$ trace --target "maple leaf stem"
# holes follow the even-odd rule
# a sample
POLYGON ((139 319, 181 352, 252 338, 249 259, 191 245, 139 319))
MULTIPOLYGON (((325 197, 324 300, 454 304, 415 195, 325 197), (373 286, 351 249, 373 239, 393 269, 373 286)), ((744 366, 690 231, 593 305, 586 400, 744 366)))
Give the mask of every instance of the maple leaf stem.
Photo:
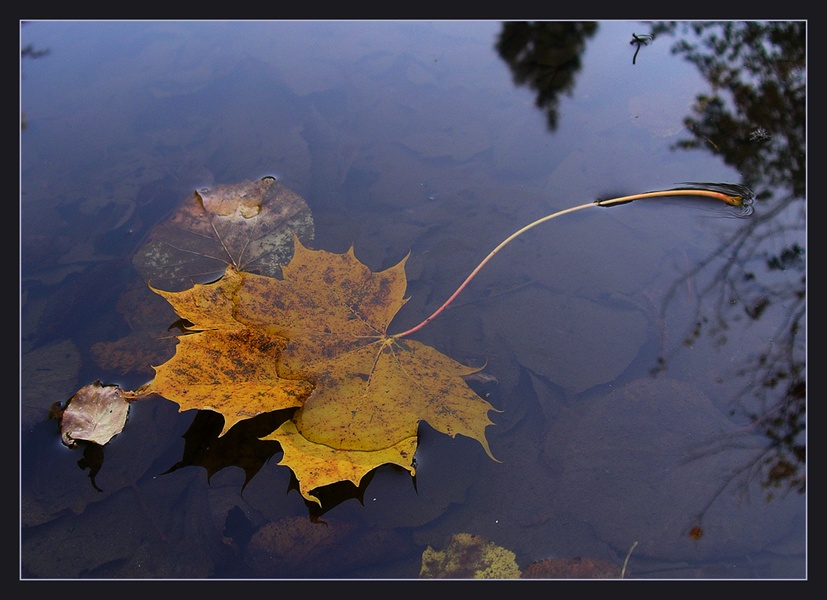
POLYGON ((492 250, 467 277, 451 296, 433 313, 419 324, 407 330, 389 337, 396 339, 401 338, 418 331, 433 320, 447 308, 486 264, 509 243, 519 236, 538 225, 563 215, 596 206, 605 207, 628 203, 640 199, 680 196, 698 196, 716 199, 735 207, 745 207, 745 200, 751 199, 752 193, 747 187, 716 184, 707 184, 740 193, 729 193, 707 189, 681 188, 648 192, 595 201, 568 208, 545 216, 532 222, 510 235, 492 250))

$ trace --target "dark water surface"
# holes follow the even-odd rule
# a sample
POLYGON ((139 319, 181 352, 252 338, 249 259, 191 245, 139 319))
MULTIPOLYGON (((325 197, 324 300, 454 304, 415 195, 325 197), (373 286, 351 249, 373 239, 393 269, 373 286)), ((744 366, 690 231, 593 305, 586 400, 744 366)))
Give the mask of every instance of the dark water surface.
POLYGON ((20 578, 418 578, 426 549, 445 551, 454 535, 468 532, 509 551, 523 575, 640 578, 806 578, 806 372, 805 23, 480 22, 32 22, 21 26, 21 363, 20 578), (498 409, 485 433, 496 463, 475 439, 445 435, 421 421, 415 476, 389 464, 370 473, 358 490, 334 485, 321 512, 304 501, 276 443, 258 440, 277 426, 268 412, 217 438, 223 418, 157 397, 133 403, 125 430, 106 446, 64 447, 49 408, 96 380, 134 391, 174 354, 174 312, 150 290, 131 260, 148 238, 196 189, 273 176, 306 200, 314 220, 313 248, 354 255, 375 272, 406 258, 407 301, 388 330, 406 331, 437 309, 490 250, 512 233, 544 215, 596 199, 704 182, 746 185, 755 193, 751 214, 713 200, 661 199, 581 211, 541 224, 505 247, 439 317, 411 337, 469 365, 487 365, 469 385, 498 409))

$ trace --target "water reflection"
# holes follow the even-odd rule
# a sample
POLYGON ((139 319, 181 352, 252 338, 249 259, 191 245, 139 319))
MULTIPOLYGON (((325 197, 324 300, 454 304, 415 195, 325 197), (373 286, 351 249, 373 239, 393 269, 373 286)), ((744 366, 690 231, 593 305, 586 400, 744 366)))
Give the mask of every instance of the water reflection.
MULTIPOLYGON (((641 48, 654 42, 671 44, 671 52, 694 65, 711 86, 711 92, 697 95, 683 123, 691 137, 672 143, 672 152, 705 152, 718 157, 741 175, 741 184, 755 191, 754 213, 729 235, 710 254, 672 283, 659 312, 664 321, 676 298, 689 288, 695 295, 693 322, 680 348, 663 350, 652 373, 659 376, 706 338, 724 359, 738 343, 737 329, 747 321, 767 329, 767 345, 754 347, 729 375, 739 383, 728 402, 731 419, 744 425, 739 435, 712 438, 697 446, 689 462, 717 453, 745 456, 711 495, 688 528, 687 535, 695 541, 703 536, 703 516, 731 485, 745 492, 751 481, 759 481, 768 501, 791 492, 806 492, 806 261, 804 248, 806 171, 806 22, 673 22, 652 24, 649 34, 633 34, 634 64, 641 48), (697 281, 706 282, 694 290, 697 281)), ((537 106, 547 114, 549 130, 557 129, 559 96, 573 89, 587 39, 594 33, 595 24, 577 23, 504 23, 497 48, 511 68, 515 83, 535 89, 537 106)))
MULTIPOLYGON (((742 183, 756 193, 755 214, 705 259, 673 283, 662 313, 678 291, 705 273, 707 284, 698 294, 694 324, 684 343, 689 348, 702 336, 712 337, 719 348, 726 346, 729 327, 745 317, 756 322, 777 307, 785 313, 770 344, 737 369, 736 376, 744 380, 743 389, 733 401, 733 414, 739 412, 770 441, 755 464, 770 492, 782 486, 804 492, 806 369, 805 359, 806 261, 802 238, 805 226, 806 102, 806 22, 652 23, 650 34, 632 34, 636 52, 656 38, 661 43, 673 38, 672 52, 696 66, 715 92, 698 96, 684 123, 692 137, 674 142, 672 150, 710 152, 741 173, 742 183)), ((514 82, 536 90, 536 105, 546 113, 550 130, 557 128, 559 96, 573 91, 587 41, 598 30, 595 23, 512 22, 503 24, 496 48, 512 70, 514 82)), ((654 372, 664 371, 671 357, 663 355, 654 372)))
MULTIPOLYGON (((654 24, 655 44, 637 47, 628 38, 647 35, 639 23, 613 28, 592 23, 494 23, 481 41, 497 68, 483 83, 461 76, 480 67, 425 26, 409 39, 386 29, 395 46, 379 45, 376 36, 334 33, 332 23, 317 37, 303 24, 269 24, 260 49, 238 51, 246 35, 223 24, 167 24, 151 26, 127 46, 145 50, 113 64, 129 78, 94 80, 93 90, 113 90, 118 101, 102 105, 94 92, 82 97, 99 118, 55 102, 52 114, 72 113, 71 120, 30 119, 29 141, 39 143, 27 154, 22 347, 24 354, 23 568, 26 577, 416 576, 421 549, 463 528, 484 532, 520 554, 521 564, 549 556, 601 554, 620 565, 636 535, 650 535, 655 511, 682 532, 634 551, 631 576, 658 576, 640 565, 658 558, 694 578, 716 571, 721 577, 774 575, 765 545, 789 534, 787 575, 800 573, 803 547, 778 506, 736 510, 715 486, 720 473, 741 484, 761 481, 769 493, 804 492, 806 407, 803 80, 803 26, 722 24, 654 24), (418 479, 382 467, 354 485, 322 490, 325 513, 301 500, 290 469, 277 466, 278 444, 258 439, 285 415, 263 414, 217 438, 223 418, 209 411, 180 413, 160 398, 139 403, 115 445, 78 454, 48 444, 57 434, 34 402, 106 372, 132 390, 175 351, 170 307, 129 270, 130 258, 150 229, 200 185, 279 173, 296 181, 320 218, 322 244, 341 251, 354 242, 376 269, 412 250, 409 326, 431 311, 508 228, 523 224, 607 183, 654 188, 653 172, 677 185, 674 174, 692 170, 721 181, 715 165, 725 162, 758 196, 751 218, 726 221, 730 235, 708 257, 674 284, 660 308, 604 311, 617 339, 642 337, 632 348, 645 375, 657 350, 643 346, 650 318, 660 309, 664 318, 691 281, 698 298, 685 346, 666 348, 655 372, 675 374, 690 349, 712 344, 739 387, 720 430, 740 424, 742 434, 699 443, 686 470, 665 459, 683 455, 673 439, 708 435, 718 406, 696 394, 708 372, 688 366, 693 385, 676 386, 665 376, 641 387, 639 415, 618 414, 610 401, 629 402, 621 391, 602 402, 584 427, 565 444, 566 422, 537 401, 541 392, 557 403, 564 376, 594 382, 614 356, 583 360, 582 371, 540 381, 549 354, 533 353, 527 339, 555 346, 549 325, 557 311, 552 301, 576 289, 578 303, 559 321, 562 329, 580 315, 570 337, 598 339, 605 331, 593 325, 605 291, 624 305, 671 256, 622 249, 640 234, 656 241, 661 230, 637 222, 619 232, 601 223, 584 236, 564 226, 515 248, 466 301, 476 306, 453 312, 426 335, 458 357, 489 361, 498 379, 483 390, 509 406, 493 433, 510 460, 502 467, 469 446, 424 427, 418 479), (639 132, 616 88, 590 84, 591 98, 608 98, 609 109, 581 93, 607 63, 632 69, 617 79, 636 89, 670 40, 717 90, 695 100, 682 137, 646 137, 659 155, 644 165, 628 132, 639 132), (729 27, 727 43, 744 36, 733 65, 703 42, 716 28, 729 27), (665 428, 658 396, 693 399, 665 428), (583 476, 580 495, 560 483, 561 456, 583 476), (749 325, 772 330, 747 360, 732 347, 754 339, 749 325), (274 539, 300 540, 306 551, 273 557, 274 539), (572 252, 604 240, 610 250, 594 251, 572 268, 572 252), (604 440, 606 465, 576 462, 604 440), (65 160, 76 147, 88 148, 94 167, 65 160), (131 362, 112 344, 130 331, 131 362), (680 158, 677 169, 660 171, 664 153, 680 158), (619 434, 634 448, 618 465, 619 434), (508 294, 539 288, 542 293, 509 302, 508 294), (510 81, 537 94, 525 103, 510 81), (763 49, 750 48, 760 29, 767 38, 763 49), (564 493, 586 514, 570 515, 564 493), (607 54, 585 52, 609 39, 607 54), (308 527, 308 515, 330 526, 308 527), (683 523, 700 506, 697 522, 683 523), (712 505, 723 510, 702 520, 712 505)), ((62 50, 31 67, 66 59, 62 50)), ((599 384, 624 382, 614 371, 599 384)), ((75 98, 56 86, 54 98, 75 98)))
POLYGON ((641 48, 648 45, 652 42, 654 38, 651 34, 647 34, 639 35, 632 33, 632 39, 630 42, 631 45, 635 46, 635 52, 632 59, 632 64, 636 64, 637 57, 639 52, 641 48))
MULTIPOLYGON (((652 33, 660 39, 674 38, 672 52, 691 62, 712 85, 714 94, 697 96, 693 113, 684 120, 693 138, 674 144, 675 151, 701 151, 716 154, 742 174, 743 182, 756 192, 755 214, 707 258, 674 283, 668 301, 691 279, 707 273, 709 283, 698 292, 695 323, 684 343, 689 348, 703 335, 715 340, 715 345, 725 351, 731 325, 746 318, 755 323, 770 314, 776 323, 769 344, 757 350, 734 374, 743 381, 742 389, 732 400, 732 414, 746 417, 750 430, 763 432, 768 442, 738 476, 760 477, 769 497, 792 489, 802 494, 806 487, 805 433, 806 423, 806 261, 802 235, 805 229, 806 151, 806 22, 738 22, 716 23, 654 23, 652 33)), ((670 358, 664 356, 658 369, 665 369, 670 358)))
MULTIPOLYGON (((28 44, 21 49, 21 59, 34 59, 43 57, 49 55, 51 49, 38 49, 32 44, 28 44)), ((21 109, 21 130, 25 130, 27 127, 27 123, 25 113, 21 109)), ((20 24, 25 26, 25 23, 20 24)), ((21 67, 21 74, 22 72, 22 65, 21 67)))
POLYGON ((571 95, 576 82, 576 77, 581 68, 581 57, 587 42, 599 30, 596 22, 505 22, 502 27, 496 47, 501 57, 511 68, 514 81, 517 85, 527 85, 536 92, 536 105, 546 112, 548 126, 551 131, 556 130, 558 123, 558 107, 561 94, 571 95))

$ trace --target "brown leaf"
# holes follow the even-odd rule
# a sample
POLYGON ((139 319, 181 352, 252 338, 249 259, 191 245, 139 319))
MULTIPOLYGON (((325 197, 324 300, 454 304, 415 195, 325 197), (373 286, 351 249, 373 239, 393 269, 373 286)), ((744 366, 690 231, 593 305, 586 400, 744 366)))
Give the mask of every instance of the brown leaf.
POLYGON ((80 441, 87 441, 102 445, 107 443, 124 428, 129 408, 129 403, 123 390, 118 385, 103 385, 97 381, 82 388, 71 397, 61 416, 61 432, 63 444, 73 448, 80 441))
POLYGON ((523 572, 521 577, 527 579, 579 579, 602 578, 621 578, 621 569, 617 566, 604 560, 585 557, 577 557, 573 558, 565 558, 547 559, 529 564, 523 572))
POLYGON ((129 334, 117 341, 104 341, 96 343, 89 349, 97 365, 109 371, 122 373, 151 371, 150 365, 162 363, 173 355, 177 339, 169 329, 169 324, 175 320, 176 316, 169 303, 149 290, 145 281, 135 277, 117 301, 117 309, 131 329, 129 334))
POLYGON ((312 215, 304 199, 273 177, 265 177, 259 180, 200 189, 187 199, 170 220, 155 227, 144 244, 136 253, 132 263, 143 277, 155 286, 168 290, 183 290, 198 282, 215 281, 230 264, 240 270, 253 271, 268 275, 278 275, 281 264, 288 261, 292 252, 292 238, 294 234, 311 241, 314 232, 312 215))

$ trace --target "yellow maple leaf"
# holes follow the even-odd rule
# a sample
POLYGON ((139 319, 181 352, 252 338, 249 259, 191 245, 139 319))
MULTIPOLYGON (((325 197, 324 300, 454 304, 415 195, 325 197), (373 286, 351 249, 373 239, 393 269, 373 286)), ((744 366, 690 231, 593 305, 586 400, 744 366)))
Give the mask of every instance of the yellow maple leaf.
POLYGON ((374 451, 342 450, 311 442, 299 433, 292 421, 286 421, 276 431, 261 439, 278 441, 283 448, 283 456, 279 463, 292 469, 299 481, 300 492, 305 498, 321 505, 320 500, 312 494, 312 490, 341 481, 350 481, 358 486, 364 476, 379 465, 386 464, 396 464, 406 469, 414 476, 415 472, 412 461, 417 445, 417 439, 415 435, 405 439, 385 449, 374 451))
POLYGON ((280 378, 277 372, 278 353, 286 346, 286 340, 247 328, 228 330, 208 330, 181 336, 174 357, 156 369, 156 376, 142 391, 146 393, 156 393, 178 404, 181 410, 196 409, 216 411, 224 416, 223 436, 236 422, 270 411, 301 406, 314 387, 308 381, 280 378))
POLYGON ((156 377, 142 389, 142 393, 156 393, 178 404, 181 410, 198 409, 216 411, 224 416, 223 436, 236 422, 267 412, 300 406, 312 390, 312 383, 299 379, 286 379, 278 375, 279 354, 287 344, 286 339, 244 326, 234 319, 235 297, 243 281, 242 274, 229 266, 223 277, 215 283, 195 286, 182 292, 168 292, 152 289, 169 301, 178 315, 192 323, 187 333, 181 336, 174 357, 155 369, 156 377))
POLYGON ((424 344, 407 338, 437 317, 500 250, 518 236, 551 219, 591 207, 625 204, 639 199, 689 195, 710 197, 750 211, 751 190, 728 184, 693 184, 688 187, 642 193, 582 204, 539 218, 507 237, 486 256, 457 289, 432 315, 406 331, 388 336, 387 328, 406 300, 405 258, 389 269, 375 273, 355 258, 353 247, 341 254, 309 249, 300 243, 296 230, 312 236, 312 219, 303 200, 270 177, 214 190, 202 189, 140 249, 133 262, 140 271, 156 275, 183 291, 153 290, 168 300, 178 315, 188 322, 172 359, 157 367, 155 379, 129 395, 130 400, 157 393, 179 404, 180 409, 208 409, 224 415, 223 435, 238 422, 266 412, 295 408, 294 418, 263 439, 279 440, 284 453, 282 463, 293 469, 305 499, 320 502, 311 490, 340 481, 360 482, 371 469, 392 462, 414 473, 413 463, 419 423, 425 420, 435 429, 450 436, 463 435, 476 439, 493 459, 485 434, 492 406, 476 394, 463 379, 479 370, 459 363, 424 344), (190 286, 196 273, 200 277, 224 273, 216 282, 190 286), (293 256, 286 266, 278 258, 289 255, 288 232, 293 236, 293 256))
POLYGON ((435 429, 452 437, 458 434, 477 439, 491 457, 491 452, 485 436, 485 428, 492 423, 486 414, 494 408, 474 392, 462 378, 480 370, 460 364, 434 349, 417 341, 384 338, 343 354, 318 366, 319 373, 311 378, 317 386, 296 416, 297 428, 311 441, 344 449, 378 450, 386 448, 399 440, 416 434, 419 421, 425 420, 435 429))
POLYGON ((288 265, 282 267, 283 280, 243 272, 245 292, 238 297, 236 319, 246 324, 290 339, 289 350, 282 357, 282 371, 284 375, 301 376, 318 370, 317 363, 345 353, 350 349, 361 347, 384 337, 388 326, 395 315, 405 302, 406 279, 404 269, 406 258, 385 271, 374 273, 356 258, 352 249, 342 254, 307 248, 294 236, 294 254, 288 265))
POLYGON ((469 387, 463 378, 480 370, 457 362, 423 343, 386 334, 388 325, 405 302, 405 259, 388 270, 375 273, 357 259, 352 249, 342 254, 308 249, 294 237, 294 255, 280 279, 235 270, 231 265, 219 281, 180 292, 156 291, 169 300, 179 315, 192 323, 191 332, 181 336, 175 357, 156 369, 156 377, 142 391, 159 393, 182 407, 214 410, 225 416, 224 434, 236 422, 269 410, 298 407, 292 422, 264 438, 281 441, 285 454, 283 462, 294 471, 306 499, 318 502, 311 489, 338 481, 352 481, 356 486, 366 473, 382 464, 395 463, 411 471, 419 421, 424 421, 449 436, 463 435, 476 439, 493 459, 485 434, 492 407, 469 387))
POLYGON ((243 275, 231 266, 225 266, 225 271, 222 277, 212 284, 197 284, 190 288, 181 292, 169 292, 150 286, 152 290, 166 299, 172 305, 177 315, 192 322, 191 329, 196 330, 221 329, 230 330, 245 327, 234 318, 236 294, 243 282, 243 275))
POLYGON ((453 436, 460 434, 477 439, 491 456, 484 429, 492 423, 486 414, 494 408, 479 396, 461 379, 480 370, 459 363, 423 343, 386 336, 387 327, 405 301, 405 259, 385 271, 374 273, 356 258, 352 249, 342 254, 307 249, 295 238, 294 258, 283 268, 284 280, 244 273, 244 294, 240 294, 236 319, 291 339, 281 355, 280 376, 309 379, 316 387, 296 416, 297 428, 308 440, 335 448, 351 450, 381 450, 415 434, 420 420, 424 420, 440 432, 453 436))

